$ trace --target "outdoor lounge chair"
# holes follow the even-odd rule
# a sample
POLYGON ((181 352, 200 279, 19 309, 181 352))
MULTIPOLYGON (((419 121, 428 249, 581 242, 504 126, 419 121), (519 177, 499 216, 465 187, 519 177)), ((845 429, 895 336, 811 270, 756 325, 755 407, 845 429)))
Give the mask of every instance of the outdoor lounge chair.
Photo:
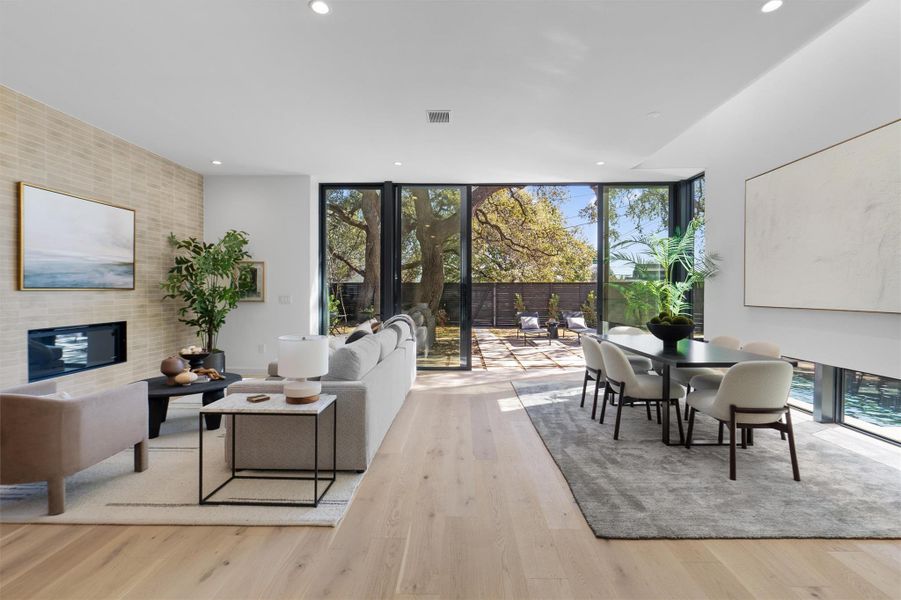
POLYGON ((596 333, 596 329, 588 327, 585 323, 584 313, 581 311, 573 311, 568 310, 562 311, 563 323, 563 328, 564 332, 568 330, 573 332, 580 336, 585 333, 596 333))
POLYGON ((541 327, 539 313, 535 312, 521 312, 519 316, 518 331, 523 337, 524 341, 531 337, 538 337, 544 335, 548 337, 548 342, 550 346, 550 337, 546 329, 541 327))

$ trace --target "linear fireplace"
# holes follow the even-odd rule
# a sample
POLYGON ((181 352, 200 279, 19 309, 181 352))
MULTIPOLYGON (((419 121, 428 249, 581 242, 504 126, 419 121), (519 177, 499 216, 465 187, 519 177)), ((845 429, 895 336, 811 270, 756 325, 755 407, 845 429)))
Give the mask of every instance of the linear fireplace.
POLYGON ((126 361, 126 321, 118 322, 72 326, 32 330, 28 331, 28 382, 37 381, 124 362, 126 361))

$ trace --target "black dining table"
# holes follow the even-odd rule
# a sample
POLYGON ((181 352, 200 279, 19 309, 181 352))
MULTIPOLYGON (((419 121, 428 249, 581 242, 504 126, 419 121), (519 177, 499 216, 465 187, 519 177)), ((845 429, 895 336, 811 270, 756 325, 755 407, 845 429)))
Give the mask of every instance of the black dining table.
MULTIPOLYGON (((631 353, 649 358, 655 363, 660 365, 662 373, 662 443, 672 445, 670 441, 670 371, 671 367, 684 368, 727 368, 741 362, 775 360, 771 357, 722 347, 703 342, 688 339, 680 340, 675 347, 664 347, 663 341, 650 334, 633 335, 611 334, 601 334, 594 336, 600 341, 607 341, 631 353)), ((781 358, 794 366, 797 362, 781 358)), ((680 418, 678 409, 676 419, 680 418)))

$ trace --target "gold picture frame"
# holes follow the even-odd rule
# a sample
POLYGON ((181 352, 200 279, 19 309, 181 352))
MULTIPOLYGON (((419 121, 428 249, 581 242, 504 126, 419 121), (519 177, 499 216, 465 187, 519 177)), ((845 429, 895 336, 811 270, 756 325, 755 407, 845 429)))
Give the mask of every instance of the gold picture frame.
POLYGON ((18 290, 23 291, 131 291, 136 290, 136 210, 46 187, 22 181, 18 183, 19 209, 18 238, 18 290), (79 224, 78 228, 68 227, 75 219, 79 224), (104 207, 122 213, 103 211, 104 207), (77 207, 81 202, 86 203, 82 208, 77 207))
POLYGON ((265 284, 266 280, 265 273, 265 261, 260 261, 248 260, 246 261, 241 261, 242 269, 251 269, 253 273, 252 277, 255 284, 254 290, 243 296, 239 301, 242 302, 265 302, 265 284))

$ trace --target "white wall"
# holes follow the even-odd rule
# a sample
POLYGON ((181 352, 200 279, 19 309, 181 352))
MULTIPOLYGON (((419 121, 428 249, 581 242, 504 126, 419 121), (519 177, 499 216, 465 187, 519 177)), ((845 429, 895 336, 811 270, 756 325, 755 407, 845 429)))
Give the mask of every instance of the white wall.
POLYGON ((237 372, 264 369, 267 363, 277 357, 277 336, 291 333, 310 333, 318 330, 318 203, 309 176, 211 176, 204 179, 204 237, 208 242, 218 238, 229 229, 245 230, 250 236, 249 250, 255 260, 266 261, 266 301, 262 303, 243 302, 228 316, 217 345, 226 352, 228 369, 237 372))
MULTIPOLYGON (((901 378, 901 315, 743 307, 744 180, 748 178, 894 120, 901 116, 901 4, 896 0, 872 0, 683 133, 640 166, 648 168, 698 167, 706 170, 708 214, 707 247, 723 256, 722 272, 706 286, 705 333, 709 336, 732 333, 745 340, 769 339, 779 343, 784 354, 826 364, 901 378)), ((855 210, 855 198, 848 198, 848 210, 855 210)))

